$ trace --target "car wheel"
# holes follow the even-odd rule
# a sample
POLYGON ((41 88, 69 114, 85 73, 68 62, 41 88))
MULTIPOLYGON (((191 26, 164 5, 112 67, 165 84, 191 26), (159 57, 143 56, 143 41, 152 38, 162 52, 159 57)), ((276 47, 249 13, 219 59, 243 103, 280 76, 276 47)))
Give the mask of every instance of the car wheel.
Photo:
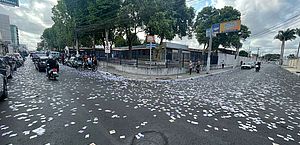
POLYGON ((5 78, 3 78, 3 92, 0 98, 1 101, 8 97, 7 83, 7 79, 5 78))
POLYGON ((12 79, 12 74, 11 74, 6 78, 11 79, 12 79))

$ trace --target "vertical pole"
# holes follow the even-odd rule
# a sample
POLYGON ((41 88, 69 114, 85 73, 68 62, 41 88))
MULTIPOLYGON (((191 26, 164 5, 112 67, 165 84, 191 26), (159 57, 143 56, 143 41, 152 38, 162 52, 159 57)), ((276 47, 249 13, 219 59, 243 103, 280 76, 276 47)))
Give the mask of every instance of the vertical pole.
POLYGON ((210 32, 209 46, 208 53, 207 62, 207 66, 206 70, 207 72, 205 73, 209 73, 210 69, 211 56, 212 44, 212 34, 213 30, 212 32, 212 27, 211 25, 210 32))
MULTIPOLYGON (((106 45, 104 46, 108 47, 105 49, 109 48, 108 35, 109 35, 108 30, 105 30, 106 43, 105 41, 106 45)), ((108 72, 108 65, 109 53, 106 53, 107 57, 107 65, 106 66, 108 72)))
POLYGON ((297 58, 299 58, 300 44, 300 41, 299 44, 297 52, 296 57, 297 58))
POLYGON ((152 59, 152 42, 150 42, 150 57, 149 55, 150 59, 150 73, 151 75, 151 71, 152 59))
POLYGON ((79 57, 79 47, 78 36, 76 32, 76 43, 75 41, 76 45, 75 43, 76 47, 76 56, 79 57))
POLYGON ((258 48, 257 54, 256 61, 258 61, 259 53, 260 48, 258 48))

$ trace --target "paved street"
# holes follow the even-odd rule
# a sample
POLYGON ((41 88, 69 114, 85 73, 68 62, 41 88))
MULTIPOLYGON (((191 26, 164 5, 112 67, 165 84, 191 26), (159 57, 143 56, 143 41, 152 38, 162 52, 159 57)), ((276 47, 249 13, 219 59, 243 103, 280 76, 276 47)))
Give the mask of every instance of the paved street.
POLYGON ((300 78, 276 65, 263 65, 261 72, 257 73, 252 70, 233 70, 220 74, 191 80, 179 81, 165 81, 153 82, 128 80, 100 72, 80 72, 68 67, 62 66, 59 81, 48 81, 44 73, 37 72, 29 59, 23 68, 18 70, 9 84, 9 99, 0 103, 0 144, 28 145, 55 144, 85 145, 93 143, 97 145, 129 145, 133 144, 146 145, 256 145, 270 145, 274 144, 287 145, 300 144, 300 78))

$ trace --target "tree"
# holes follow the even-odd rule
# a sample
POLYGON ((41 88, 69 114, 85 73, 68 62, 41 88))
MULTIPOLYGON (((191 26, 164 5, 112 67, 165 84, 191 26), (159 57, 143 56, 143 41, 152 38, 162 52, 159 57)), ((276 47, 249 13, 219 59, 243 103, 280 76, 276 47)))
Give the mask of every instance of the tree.
POLYGON ((281 47, 280 60, 280 65, 284 64, 283 63, 283 59, 285 44, 285 42, 289 40, 291 41, 295 39, 296 38, 295 34, 295 30, 293 29, 289 29, 289 27, 286 31, 280 30, 276 36, 275 35, 274 39, 277 39, 281 41, 282 43, 281 47))
POLYGON ((132 42, 136 41, 137 35, 137 33, 144 31, 142 29, 143 24, 142 23, 141 14, 146 5, 146 3, 145 5, 146 0, 124 0, 121 6, 120 10, 118 14, 118 18, 117 25, 119 33, 124 33, 125 37, 126 37, 127 43, 129 50, 129 54, 128 58, 131 59, 132 57, 132 46, 135 44, 132 42))
MULTIPOLYGON (((300 50, 300 41, 299 44, 296 56, 298 59, 300 56, 299 57, 300 50)), ((296 31, 297 36, 300 37, 300 28, 297 28, 296 31)))
POLYGON ((172 40, 176 35, 180 38, 181 38, 185 36, 190 36, 191 39, 192 33, 193 20, 195 16, 195 10, 191 7, 187 7, 186 5, 186 1, 184 0, 171 0, 167 1, 163 0, 158 0, 154 3, 158 4, 156 8, 150 11, 149 12, 150 6, 151 8, 153 4, 148 5, 143 12, 147 12, 147 14, 144 14, 142 13, 143 18, 145 16, 149 18, 143 21, 145 23, 146 27, 146 32, 149 34, 153 35, 157 35, 160 39, 160 45, 158 48, 154 49, 155 51, 155 58, 160 61, 160 58, 162 50, 162 46, 164 39, 168 40, 172 40), (152 14, 149 16, 148 14, 152 14))
MULTIPOLYGON (((198 13, 194 27, 196 33, 196 37, 199 43, 200 44, 204 44, 204 49, 207 49, 208 47, 209 38, 206 37, 206 29, 210 29, 213 24, 215 24, 229 21, 233 20, 237 20, 241 18, 241 13, 237 10, 230 6, 225 6, 225 7, 221 9, 217 9, 213 7, 209 6, 204 8, 198 13)), ((244 40, 250 36, 251 32, 246 25, 241 25, 241 30, 240 32, 236 32, 224 33, 217 34, 217 36, 213 38, 213 43, 212 50, 217 50, 221 44, 224 48, 234 47, 237 49, 241 48, 242 46, 241 40, 244 40)))
POLYGON ((119 35, 117 36, 116 36, 114 40, 115 40, 115 46, 118 47, 122 47, 127 46, 126 40, 125 40, 123 36, 119 35))
POLYGON ((287 56, 287 58, 291 59, 295 59, 297 57, 293 54, 289 54, 291 55, 287 56))
POLYGON ((280 54, 267 54, 263 56, 263 59, 270 61, 279 60, 280 58, 280 54))
POLYGON ((243 50, 242 50, 239 52, 239 56, 246 57, 250 56, 249 55, 249 53, 243 50))

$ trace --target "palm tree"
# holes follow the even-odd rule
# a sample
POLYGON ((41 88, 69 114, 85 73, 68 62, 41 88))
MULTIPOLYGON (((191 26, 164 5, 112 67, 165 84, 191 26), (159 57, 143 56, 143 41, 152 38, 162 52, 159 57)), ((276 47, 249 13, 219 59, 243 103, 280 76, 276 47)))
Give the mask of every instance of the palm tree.
POLYGON ((295 39, 296 38, 295 33, 295 29, 289 29, 289 27, 286 31, 282 31, 282 30, 278 32, 278 33, 275 37, 274 39, 277 39, 281 41, 282 43, 281 48, 280 61, 280 65, 284 64, 283 63, 283 58, 285 45, 285 41, 291 40, 290 41, 295 39))
MULTIPOLYGON (((299 38, 300 36, 300 28, 297 28, 296 31, 296 36, 297 34, 299 38)), ((299 44, 297 52, 296 57, 299 58, 300 44, 300 41, 299 44)))

